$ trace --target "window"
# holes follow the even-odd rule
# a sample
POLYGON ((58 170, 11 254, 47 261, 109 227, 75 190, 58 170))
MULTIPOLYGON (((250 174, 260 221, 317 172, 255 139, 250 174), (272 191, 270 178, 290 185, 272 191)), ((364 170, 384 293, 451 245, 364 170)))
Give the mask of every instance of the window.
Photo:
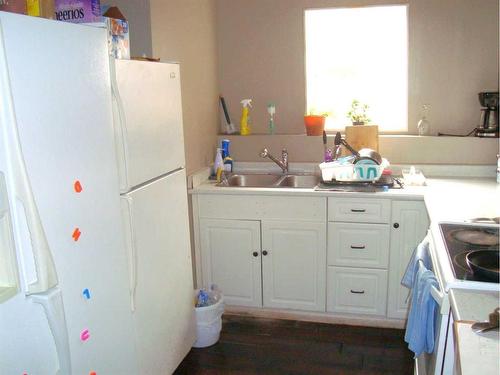
POLYGON ((396 132, 407 131, 408 125, 407 112, 408 100, 407 5, 379 6, 357 8, 338 8, 305 10, 307 112, 313 110, 318 114, 329 112, 325 127, 330 130, 340 130, 350 123, 347 114, 354 99, 369 105, 368 115, 372 123, 379 125, 379 130, 385 132, 396 132))

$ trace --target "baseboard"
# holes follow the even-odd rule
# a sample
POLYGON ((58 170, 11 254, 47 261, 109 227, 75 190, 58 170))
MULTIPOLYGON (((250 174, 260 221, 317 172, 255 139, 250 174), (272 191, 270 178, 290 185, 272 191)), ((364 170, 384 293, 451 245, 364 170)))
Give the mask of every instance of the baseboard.
POLYGON ((295 320, 322 323, 372 327, 403 329, 405 326, 405 321, 396 319, 379 318, 365 315, 361 316, 356 316, 310 312, 286 310, 280 310, 235 306, 225 306, 225 314, 232 315, 248 316, 262 318, 272 319, 295 320))

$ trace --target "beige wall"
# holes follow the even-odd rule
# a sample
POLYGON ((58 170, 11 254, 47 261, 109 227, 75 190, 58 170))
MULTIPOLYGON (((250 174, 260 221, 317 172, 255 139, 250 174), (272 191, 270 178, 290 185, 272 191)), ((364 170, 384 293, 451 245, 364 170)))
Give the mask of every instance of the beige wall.
POLYGON ((467 132, 477 125, 479 114, 478 92, 488 90, 498 90, 498 0, 492 0, 310 0, 217 0, 217 31, 219 51, 219 70, 221 91, 228 102, 233 122, 237 122, 240 111, 239 101, 243 98, 252 97, 255 103, 252 115, 255 133, 265 133, 267 124, 266 103, 271 101, 277 104, 277 133, 294 134, 304 133, 302 116, 305 110, 305 82, 303 12, 305 8, 344 6, 359 6, 391 3, 409 4, 409 134, 415 134, 421 103, 431 103, 430 118, 432 131, 462 133, 467 132))
POLYGON ((151 0, 151 22, 153 54, 165 61, 180 61, 183 108, 184 130, 186 156, 186 168, 188 174, 208 165, 212 160, 215 154, 214 149, 218 127, 218 93, 217 70, 216 25, 216 13, 215 0, 151 0))
POLYGON ((147 56, 152 56, 151 35, 150 0, 114 0, 112 4, 119 7, 122 12, 129 22, 130 36, 131 56, 141 56, 144 54, 147 56))

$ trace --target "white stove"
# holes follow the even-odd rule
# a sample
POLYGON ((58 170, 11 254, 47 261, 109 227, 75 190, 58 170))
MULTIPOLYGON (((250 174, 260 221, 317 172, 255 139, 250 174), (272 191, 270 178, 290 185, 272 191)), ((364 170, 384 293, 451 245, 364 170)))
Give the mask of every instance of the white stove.
POLYGON ((440 222, 431 224, 430 234, 433 246, 431 246, 431 257, 433 260, 434 271, 439 282, 442 291, 446 292, 451 288, 475 290, 481 290, 500 291, 500 285, 497 279, 486 279, 472 272, 466 261, 465 257, 468 252, 476 250, 480 250, 499 251, 499 235, 500 225, 488 223, 474 223, 440 222))

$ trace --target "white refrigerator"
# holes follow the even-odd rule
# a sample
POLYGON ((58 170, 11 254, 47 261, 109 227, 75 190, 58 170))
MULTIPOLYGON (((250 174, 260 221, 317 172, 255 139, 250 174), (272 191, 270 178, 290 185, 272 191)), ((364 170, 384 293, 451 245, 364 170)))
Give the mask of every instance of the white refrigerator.
POLYGON ((129 310, 128 276, 128 260, 125 250, 125 237, 120 217, 119 180, 114 151, 110 74, 105 30, 0 12, 0 210, 1 229, 0 250, 0 288, 3 296, 0 300, 0 374, 123 374, 134 373, 137 367, 133 330, 128 328, 134 323, 129 310))
MULTIPOLYGON (((107 34, 105 29, 59 22, 0 12, 0 374, 143 374, 172 372, 194 341, 192 286, 184 172, 182 165, 151 177, 146 173, 155 157, 153 146, 135 137, 126 96, 107 54, 107 34), (113 121, 113 113, 118 110, 127 124, 113 121), (121 144, 115 143, 119 131, 126 133, 121 144), (117 163, 120 147, 124 150, 124 159, 117 163)), ((139 120, 142 129, 150 122, 139 120)))
POLYGON ((116 148, 121 183, 120 187, 122 207, 130 264, 130 293, 140 374, 171 374, 188 352, 195 340, 194 302, 188 212, 180 81, 179 64, 123 60, 116 60, 112 64, 112 84, 113 90, 116 148))

